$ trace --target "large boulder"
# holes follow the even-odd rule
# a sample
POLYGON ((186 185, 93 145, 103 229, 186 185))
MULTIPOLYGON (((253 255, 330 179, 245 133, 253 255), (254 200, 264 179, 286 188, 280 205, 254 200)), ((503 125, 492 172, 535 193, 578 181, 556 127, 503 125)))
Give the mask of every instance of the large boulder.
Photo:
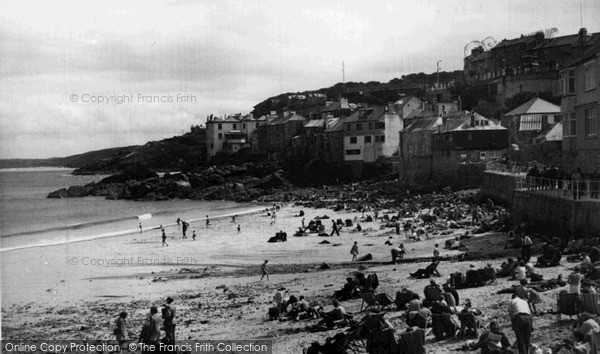
POLYGON ((72 186, 68 188, 68 197, 72 198, 75 197, 83 197, 87 195, 88 195, 88 190, 83 186, 72 186))
POLYGON ((68 197, 68 193, 67 189, 63 188, 60 189, 50 193, 49 194, 47 197, 48 198, 66 198, 68 197))

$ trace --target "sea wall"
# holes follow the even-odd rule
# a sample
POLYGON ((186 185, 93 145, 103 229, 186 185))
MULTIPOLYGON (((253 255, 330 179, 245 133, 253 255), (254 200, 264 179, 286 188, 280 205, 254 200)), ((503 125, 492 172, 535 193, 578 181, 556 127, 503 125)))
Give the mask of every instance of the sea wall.
POLYGON ((514 191, 512 203, 511 217, 515 223, 528 222, 534 222, 542 226, 543 229, 559 232, 564 232, 571 231, 578 235, 584 235, 590 237, 600 236, 600 201, 577 201, 566 198, 558 198, 538 192, 526 191, 514 191))
POLYGON ((513 202, 513 193, 516 188, 516 176, 512 174, 487 171, 483 173, 482 193, 485 197, 489 198, 495 202, 507 206, 511 206, 513 202))

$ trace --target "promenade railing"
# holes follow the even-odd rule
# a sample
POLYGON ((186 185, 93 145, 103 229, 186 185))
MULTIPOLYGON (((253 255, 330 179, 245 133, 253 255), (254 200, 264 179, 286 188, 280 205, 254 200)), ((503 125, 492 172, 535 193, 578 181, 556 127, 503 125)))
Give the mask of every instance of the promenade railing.
POLYGON ((506 164, 494 162, 489 162, 491 163, 486 164, 486 171, 493 172, 497 172, 511 174, 525 174, 528 172, 528 168, 524 166, 510 164, 506 164))
POLYGON ((540 177, 523 176, 516 179, 516 188, 517 190, 538 192, 560 198, 565 198, 577 200, 600 201, 600 181, 592 180, 582 180, 580 181, 572 180, 552 179, 540 177))

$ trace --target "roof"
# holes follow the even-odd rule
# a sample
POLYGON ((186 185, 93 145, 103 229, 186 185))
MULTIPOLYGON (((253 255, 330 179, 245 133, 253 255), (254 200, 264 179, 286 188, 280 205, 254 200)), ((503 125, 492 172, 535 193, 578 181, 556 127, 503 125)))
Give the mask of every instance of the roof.
POLYGON ((331 112, 336 111, 342 109, 346 109, 350 111, 351 107, 347 100, 342 100, 331 103, 321 110, 322 114, 324 112, 331 112))
POLYGON ((407 96, 409 97, 404 97, 393 103, 401 108, 405 106, 407 104, 413 99, 417 99, 418 101, 418 98, 414 96, 407 96))
POLYGON ((438 126, 442 124, 442 117, 429 117, 416 120, 411 124, 402 131, 404 132, 428 131, 436 131, 438 126))
POLYGON ((561 122, 558 122, 550 126, 544 131, 533 139, 535 141, 562 141, 563 139, 563 127, 561 122))
POLYGON ((474 113, 465 117, 461 119, 459 125, 449 131, 458 131, 491 130, 506 130, 508 129, 495 122, 475 112, 474 113), (487 124, 482 124, 471 126, 471 117, 475 117, 475 120, 481 122, 487 122, 487 124))
POLYGON ((316 120, 311 120, 303 127, 308 128, 319 128, 323 127, 324 121, 323 119, 314 119, 316 120))
POLYGON ((417 117, 420 113, 424 111, 423 109, 413 109, 415 110, 411 110, 409 113, 404 119, 409 119, 417 117))
POLYGON ((544 100, 538 97, 535 97, 520 106, 505 114, 505 116, 514 116, 526 114, 545 113, 560 113, 561 110, 560 107, 544 100))
POLYGON ((583 61, 587 61, 596 57, 600 54, 600 33, 595 33, 590 42, 591 46, 585 51, 574 59, 566 64, 566 68, 567 67, 573 66, 583 61))
POLYGON ((344 123, 347 121, 348 117, 344 117, 340 118, 337 118, 329 119, 327 129, 328 132, 341 131, 344 129, 344 123))
POLYGON ((303 117, 295 113, 288 113, 287 115, 281 116, 278 117, 271 121, 268 125, 273 125, 284 124, 291 121, 306 121, 306 118, 303 117))
POLYGON ((547 39, 546 39, 540 44, 533 49, 536 49, 554 47, 568 45, 575 45, 581 38, 581 34, 575 34, 547 39))
POLYGON ((359 114, 358 122, 359 121, 380 121, 385 113, 386 113, 386 107, 380 106, 378 106, 373 109, 370 114, 361 117, 359 114))
POLYGON ((531 41, 535 40, 535 35, 531 35, 529 36, 523 36, 518 38, 510 39, 505 39, 501 41, 497 45, 492 48, 494 49, 499 48, 507 46, 510 46, 522 43, 527 43, 531 41))

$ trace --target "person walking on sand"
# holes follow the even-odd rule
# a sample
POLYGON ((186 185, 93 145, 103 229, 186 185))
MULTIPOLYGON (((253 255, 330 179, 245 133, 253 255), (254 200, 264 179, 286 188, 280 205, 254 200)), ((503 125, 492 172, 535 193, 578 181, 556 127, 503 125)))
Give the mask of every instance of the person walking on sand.
POLYGON ((144 233, 143 232, 142 224, 140 222, 139 225, 140 233, 144 233))
POLYGON ((166 241, 167 237, 164 229, 162 229, 162 247, 167 246, 169 246, 166 241))
POLYGON ((305 218, 302 218, 302 229, 306 228, 305 227, 305 218))
POLYGON ((183 221, 182 224, 183 224, 182 227, 182 236, 183 234, 182 238, 184 239, 187 238, 186 234, 188 227, 189 224, 187 222, 183 221))
POLYGON ((192 240, 194 240, 195 242, 196 238, 196 232, 194 229, 192 236, 192 240))
POLYGON ((208 228, 210 223, 209 217, 210 216, 206 215, 206 228, 208 228))
POLYGON ((181 219, 178 217, 176 221, 177 223, 178 229, 179 231, 181 224, 180 226, 181 222, 181 219))
POLYGON ((241 232, 241 226, 239 223, 237 226, 237 233, 240 234, 241 232))
POLYGON ((332 231, 330 236, 333 236, 335 232, 336 235, 337 233, 337 236, 340 236, 339 231, 337 225, 335 221, 332 221, 332 231))
POLYGON ((163 322, 165 331, 165 335, 167 342, 171 344, 175 344, 175 330, 176 324, 175 320, 176 312, 176 307, 173 303, 173 297, 167 297, 166 301, 167 303, 163 305, 165 317, 164 316, 163 322))
POLYGON ((260 266, 262 275, 260 280, 262 281, 265 276, 266 276, 268 282, 269 280, 269 274, 267 270, 267 268, 268 260, 265 260, 263 264, 260 266))
POLYGON ((352 261, 354 262, 356 260, 357 256, 359 253, 357 241, 355 241, 350 251, 350 253, 352 256, 352 261))
POLYGON ((128 312, 121 312, 118 317, 116 321, 116 327, 113 332, 115 334, 117 342, 118 342, 119 346, 122 346, 126 341, 125 336, 126 338, 126 328, 127 323, 126 319, 128 314, 126 313, 128 312))

